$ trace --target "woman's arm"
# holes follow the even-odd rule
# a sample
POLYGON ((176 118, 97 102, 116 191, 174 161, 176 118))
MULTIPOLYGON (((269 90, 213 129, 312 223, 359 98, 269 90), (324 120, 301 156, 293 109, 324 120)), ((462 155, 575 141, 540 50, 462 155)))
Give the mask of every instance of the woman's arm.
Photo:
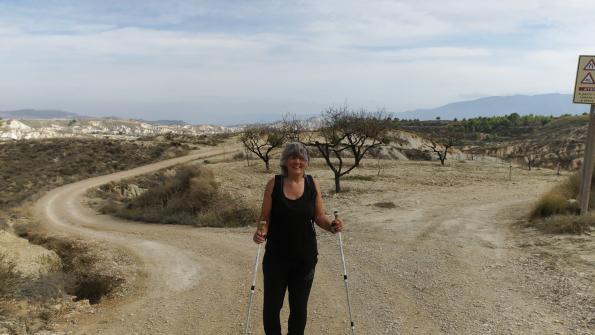
POLYGON ((314 183, 316 190, 315 210, 314 219, 317 225, 323 229, 333 233, 343 231, 343 224, 340 219, 330 220, 326 217, 322 198, 320 190, 320 186, 318 181, 313 178, 314 183))
POLYGON ((254 242, 258 244, 262 243, 265 241, 268 230, 268 226, 272 205, 272 194, 274 186, 275 179, 273 177, 267 184, 265 188, 261 210, 260 221, 266 221, 267 223, 263 226, 257 225, 257 229, 253 237, 254 242))

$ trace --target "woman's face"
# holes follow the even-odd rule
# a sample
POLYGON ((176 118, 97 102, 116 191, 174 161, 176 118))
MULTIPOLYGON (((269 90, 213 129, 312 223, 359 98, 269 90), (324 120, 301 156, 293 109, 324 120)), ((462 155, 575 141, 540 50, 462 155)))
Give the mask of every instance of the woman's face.
POLYGON ((304 174, 307 166, 307 162, 305 158, 299 155, 291 155, 287 160, 287 166, 288 174, 291 175, 298 175, 300 176, 304 174))

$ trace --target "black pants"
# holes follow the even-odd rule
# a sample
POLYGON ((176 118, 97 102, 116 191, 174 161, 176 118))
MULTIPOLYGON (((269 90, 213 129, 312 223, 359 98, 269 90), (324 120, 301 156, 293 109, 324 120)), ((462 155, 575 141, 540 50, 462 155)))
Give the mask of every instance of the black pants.
POLYGON ((307 319, 307 304, 314 277, 314 268, 306 271, 288 262, 276 261, 265 255, 263 262, 264 284, 264 296, 263 319, 264 328, 266 335, 281 335, 280 314, 284 299, 286 290, 289 292, 289 303, 290 313, 288 323, 288 335, 303 335, 307 319))

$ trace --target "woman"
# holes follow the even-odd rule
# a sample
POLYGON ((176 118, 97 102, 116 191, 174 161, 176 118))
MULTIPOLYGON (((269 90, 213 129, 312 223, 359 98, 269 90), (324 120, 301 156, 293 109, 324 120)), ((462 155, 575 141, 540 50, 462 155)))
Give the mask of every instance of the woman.
POLYGON ((302 143, 288 143, 282 153, 280 162, 282 175, 277 175, 267 183, 264 194, 261 217, 268 224, 254 232, 253 241, 259 244, 267 240, 266 250, 263 261, 264 285, 264 298, 263 319, 265 334, 270 335, 281 335, 279 314, 282 307, 286 290, 289 292, 289 300, 290 314, 288 322, 288 335, 303 335, 307 319, 307 304, 313 280, 317 256, 316 234, 313 222, 323 229, 335 233, 343 230, 343 223, 338 218, 332 221, 325 217, 319 182, 305 173, 309 160, 308 152, 302 143))

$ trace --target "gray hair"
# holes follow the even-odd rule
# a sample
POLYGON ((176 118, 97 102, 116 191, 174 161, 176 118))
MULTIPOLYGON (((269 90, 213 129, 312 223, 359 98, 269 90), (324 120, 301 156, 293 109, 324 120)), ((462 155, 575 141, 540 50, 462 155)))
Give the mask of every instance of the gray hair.
POLYGON ((281 155, 280 162, 281 171, 284 176, 288 176, 287 164, 287 160, 292 156, 299 156, 304 158, 307 163, 309 163, 309 155, 305 145, 299 142, 291 142, 286 144, 281 155))

